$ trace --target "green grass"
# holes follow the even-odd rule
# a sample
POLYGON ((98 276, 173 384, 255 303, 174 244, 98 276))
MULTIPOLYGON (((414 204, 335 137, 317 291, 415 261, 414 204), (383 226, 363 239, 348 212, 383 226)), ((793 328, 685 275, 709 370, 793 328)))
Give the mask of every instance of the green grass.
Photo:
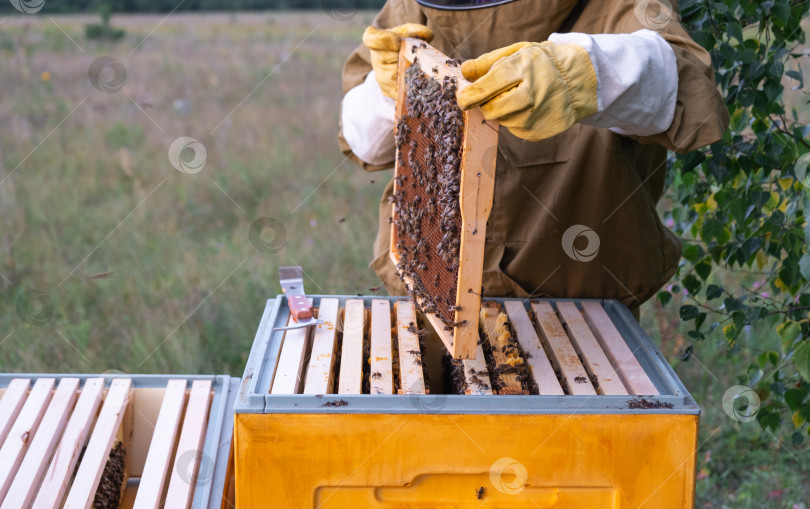
MULTIPOLYGON (((368 266, 377 220, 377 201, 390 173, 368 174, 342 159, 336 141, 341 66, 373 14, 361 13, 344 23, 322 14, 277 13, 172 15, 151 33, 165 16, 114 16, 111 24, 126 29, 126 39, 115 45, 84 40, 84 23, 97 21, 94 16, 10 17, 0 30, 0 181, 0 254, 0 371, 170 373, 228 373, 240 377, 265 300, 278 294, 277 266, 303 264, 309 293, 361 294, 379 283, 368 266), (181 135, 197 138, 208 150, 203 172, 189 176, 172 168, 167 155, 170 143, 181 135), (89 64, 104 54, 120 60, 128 72, 125 86, 114 95, 98 91, 87 81, 89 64), (249 240, 250 223, 262 218, 277 220, 287 232, 281 251, 261 252, 249 240), (53 304, 52 316, 37 306, 49 299, 53 304), (32 290, 42 292, 48 299, 32 299, 32 290), (41 314, 50 319, 41 324, 31 323, 41 314)), ((702 343, 689 363, 678 361, 685 332, 677 327, 677 301, 662 310, 646 305, 641 318, 702 408, 699 457, 698 507, 760 508, 767 507, 802 508, 810 488, 810 454, 807 445, 792 447, 788 435, 771 436, 755 423, 737 424, 721 409, 722 394, 734 384, 747 384, 739 375, 775 339, 764 330, 749 334, 737 354, 729 356, 724 343, 702 343)), ((282 242, 266 230, 265 243, 282 242)))
POLYGON ((309 292, 356 293, 378 284, 367 264, 376 227, 376 203, 388 176, 367 174, 343 159, 336 146, 337 106, 341 96, 340 68, 359 37, 368 15, 361 13, 347 24, 322 15, 274 14, 219 15, 171 17, 146 39, 163 16, 114 17, 113 24, 127 29, 127 39, 116 45, 84 41, 82 17, 55 18, 60 27, 43 17, 11 18, 4 23, 0 79, 0 120, 7 129, 0 144, 0 225, 0 271, 4 279, 0 296, 0 371, 222 372, 240 375, 265 299, 278 294, 277 267, 297 262, 305 267, 309 292), (202 173, 182 174, 169 163, 168 146, 179 136, 192 136, 206 145, 207 159, 202 173), (126 86, 113 95, 93 89, 87 75, 91 61, 105 54, 120 60, 127 70, 126 86), (283 250, 267 253, 259 250, 249 241, 249 225, 258 218, 273 218, 287 230, 283 250), (23 320, 15 310, 33 288, 45 293, 54 303, 54 317, 41 327, 23 320), (59 30, 64 29, 81 49, 59 30))

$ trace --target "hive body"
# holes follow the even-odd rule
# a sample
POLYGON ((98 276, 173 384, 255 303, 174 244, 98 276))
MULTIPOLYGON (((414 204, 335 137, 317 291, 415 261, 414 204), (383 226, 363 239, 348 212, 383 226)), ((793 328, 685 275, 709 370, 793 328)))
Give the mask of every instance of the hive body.
MULTIPOLYGON (((317 359, 318 371, 308 370, 296 393, 283 395, 272 392, 285 357, 285 331, 271 331, 290 320, 284 297, 268 301, 246 369, 235 409, 235 456, 237 509, 256 509, 265 507, 384 508, 428 507, 597 508, 643 507, 690 508, 693 504, 695 454, 699 408, 625 307, 615 301, 576 301, 485 299, 479 309, 482 340, 475 359, 452 360, 407 298, 312 296, 317 313, 328 306, 330 315, 344 316, 334 324, 336 360, 317 359), (306 393, 309 376, 337 379, 327 393, 306 393), (363 379, 355 391, 337 392, 343 376, 363 379), (348 354, 355 372, 342 372, 348 354), (333 364, 332 374, 320 372, 333 364)), ((323 334, 317 329, 311 332, 313 340, 323 334)), ((304 353, 303 363, 316 361, 304 353)))

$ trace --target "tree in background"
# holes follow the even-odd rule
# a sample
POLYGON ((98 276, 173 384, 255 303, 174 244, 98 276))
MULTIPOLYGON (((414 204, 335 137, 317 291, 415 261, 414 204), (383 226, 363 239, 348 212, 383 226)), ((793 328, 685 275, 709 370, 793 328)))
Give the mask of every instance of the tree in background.
POLYGON ((732 122, 724 140, 700 151, 673 158, 668 185, 671 208, 664 216, 684 241, 683 259, 673 285, 656 295, 661 304, 667 305, 675 293, 684 298, 678 314, 688 324, 690 343, 683 352, 683 360, 688 360, 702 340, 724 337, 731 354, 739 351, 738 337, 745 333, 761 346, 769 334, 779 336, 782 348, 762 349, 755 362, 740 373, 739 384, 753 388, 728 402, 739 416, 754 418, 772 432, 785 425, 795 446, 803 442, 810 418, 810 246, 810 229, 804 212, 810 208, 810 144, 807 137, 809 109, 798 48, 806 41, 801 22, 810 8, 809 1, 783 0, 754 1, 744 0, 703 1, 684 0, 680 6, 682 21, 696 41, 710 52, 719 86, 725 98, 732 122))

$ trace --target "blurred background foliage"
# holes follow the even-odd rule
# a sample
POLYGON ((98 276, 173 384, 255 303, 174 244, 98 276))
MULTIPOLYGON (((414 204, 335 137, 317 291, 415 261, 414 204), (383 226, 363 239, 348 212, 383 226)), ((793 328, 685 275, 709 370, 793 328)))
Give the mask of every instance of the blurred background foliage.
MULTIPOLYGON (((706 338, 722 338, 732 356, 744 349, 757 353, 751 363, 739 366, 738 382, 755 390, 760 406, 755 418, 772 432, 784 425, 790 432, 792 445, 804 443, 810 417, 810 247, 810 233, 805 214, 810 198, 808 114, 804 72, 797 59, 803 58, 806 34, 802 22, 810 6, 806 1, 777 0, 760 2, 740 0, 710 1, 687 0, 681 3, 681 15, 693 38, 710 52, 718 83, 728 107, 732 122, 724 140, 705 149, 675 158, 670 177, 669 207, 664 214, 676 232, 684 238, 683 262, 674 284, 656 296, 661 304, 667 305, 675 292, 685 295, 678 312, 681 319, 691 324, 682 358, 688 361, 706 338), (735 279, 726 278, 728 272, 739 275, 735 279)), ((751 402, 747 396, 736 402, 744 413, 751 402)))

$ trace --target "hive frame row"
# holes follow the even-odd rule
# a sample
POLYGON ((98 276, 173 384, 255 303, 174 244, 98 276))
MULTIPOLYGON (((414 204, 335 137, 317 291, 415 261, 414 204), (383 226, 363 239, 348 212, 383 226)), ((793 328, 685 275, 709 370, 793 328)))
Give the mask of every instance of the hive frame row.
POLYGON ((110 450, 115 443, 122 442, 126 451, 125 480, 120 507, 157 507, 164 497, 172 506, 200 508, 220 507, 225 489, 233 425, 232 410, 239 380, 224 376, 94 375, 30 374, 0 374, 0 446, 3 454, 0 460, 2 507, 85 507, 91 503, 110 450), (194 483, 185 478, 197 474, 179 470, 177 461, 195 464, 205 478, 194 483), (193 451, 193 458, 174 456, 173 451, 193 451), (84 452, 80 462, 76 455, 83 447, 84 452))
MULTIPOLYGON (((639 412, 699 414, 699 409, 661 354, 652 344, 626 307, 614 300, 561 300, 541 299, 530 301, 555 306, 559 303, 572 302, 579 306, 588 302, 600 303, 660 395, 643 397, 659 408, 639 410, 631 405, 638 395, 564 395, 518 396, 486 395, 474 396, 436 394, 430 395, 319 394, 270 394, 284 339, 284 331, 272 331, 272 328, 285 325, 290 315, 284 296, 280 296, 273 300, 268 300, 250 355, 235 409, 236 413, 360 412, 375 413, 629 413, 639 412)), ((518 302, 528 311, 531 302, 518 299, 490 299, 502 305, 518 302)), ((370 300, 398 301, 403 297, 365 297, 366 308, 370 309, 370 300)), ((340 307, 358 297, 338 297, 340 307)), ((335 296, 313 296, 313 305, 318 307, 322 299, 335 296)))

